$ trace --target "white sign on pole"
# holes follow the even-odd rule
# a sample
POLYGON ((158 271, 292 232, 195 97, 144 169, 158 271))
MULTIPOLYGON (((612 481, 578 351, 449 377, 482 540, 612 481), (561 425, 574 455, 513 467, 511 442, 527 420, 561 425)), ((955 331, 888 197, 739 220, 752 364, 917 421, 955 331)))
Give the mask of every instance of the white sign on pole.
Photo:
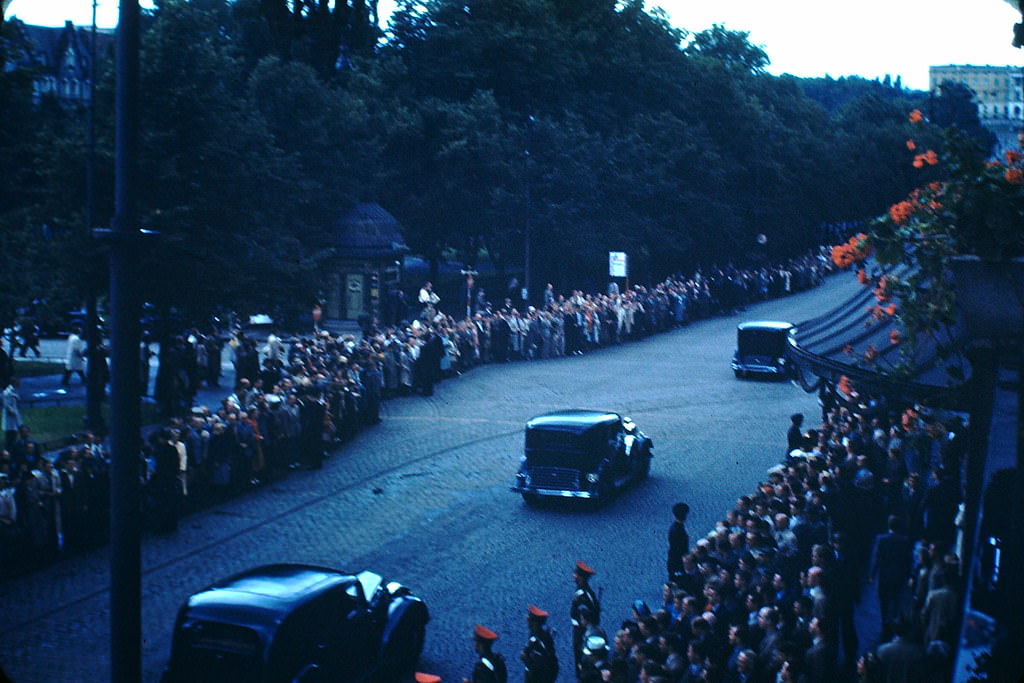
POLYGON ((628 277, 627 256, 626 252, 609 252, 609 273, 610 277, 624 278, 628 277))

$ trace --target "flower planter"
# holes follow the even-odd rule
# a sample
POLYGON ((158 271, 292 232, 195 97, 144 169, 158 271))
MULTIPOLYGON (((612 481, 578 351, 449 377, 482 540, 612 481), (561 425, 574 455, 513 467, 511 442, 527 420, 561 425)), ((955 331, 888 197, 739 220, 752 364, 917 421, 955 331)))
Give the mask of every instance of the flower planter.
POLYGON ((957 292, 957 308, 970 341, 988 340, 995 342, 1020 341, 1024 336, 1024 257, 997 261, 987 260, 974 256, 969 255, 952 258, 950 269, 957 292))

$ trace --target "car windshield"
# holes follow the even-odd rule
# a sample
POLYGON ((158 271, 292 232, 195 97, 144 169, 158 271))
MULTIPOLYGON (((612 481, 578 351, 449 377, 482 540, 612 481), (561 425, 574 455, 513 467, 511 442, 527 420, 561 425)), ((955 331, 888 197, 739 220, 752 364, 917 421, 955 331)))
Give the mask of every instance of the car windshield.
POLYGON ((751 355, 780 356, 784 354, 787 335, 787 331, 783 330, 759 329, 746 329, 738 331, 738 345, 740 354, 751 355))

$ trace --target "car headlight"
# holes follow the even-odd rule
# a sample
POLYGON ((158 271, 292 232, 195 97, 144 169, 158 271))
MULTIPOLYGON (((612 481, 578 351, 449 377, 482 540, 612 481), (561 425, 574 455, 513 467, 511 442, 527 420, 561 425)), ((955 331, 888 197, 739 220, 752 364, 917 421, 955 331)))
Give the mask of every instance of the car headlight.
POLYGON ((586 478, 587 482, 593 484, 597 483, 599 480, 599 475, 596 473, 587 473, 586 478))

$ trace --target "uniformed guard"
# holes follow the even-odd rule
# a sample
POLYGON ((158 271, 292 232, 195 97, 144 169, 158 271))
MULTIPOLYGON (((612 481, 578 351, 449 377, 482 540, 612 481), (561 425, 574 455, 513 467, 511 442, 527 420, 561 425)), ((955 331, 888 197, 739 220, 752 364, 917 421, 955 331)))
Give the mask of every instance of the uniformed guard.
POLYGON ((573 571, 573 578, 576 585, 576 590, 573 595, 570 608, 570 615, 572 627, 574 662, 578 670, 585 628, 580 619, 580 609, 588 609, 593 616, 594 621, 598 621, 600 614, 600 605, 598 597, 590 586, 589 582, 595 571, 582 561, 577 561, 573 571))
POLYGON ((478 659, 474 666, 471 678, 465 678, 463 683, 507 683, 507 668, 503 657, 499 654, 492 651, 493 643, 498 639, 498 635, 493 631, 481 625, 476 625, 474 629, 473 638, 475 648, 478 655, 478 659))
POLYGON ((528 608, 527 623, 530 633, 529 639, 521 654, 525 669, 525 683, 552 683, 557 680, 558 664, 553 638, 546 624, 549 613, 531 604, 528 608))

